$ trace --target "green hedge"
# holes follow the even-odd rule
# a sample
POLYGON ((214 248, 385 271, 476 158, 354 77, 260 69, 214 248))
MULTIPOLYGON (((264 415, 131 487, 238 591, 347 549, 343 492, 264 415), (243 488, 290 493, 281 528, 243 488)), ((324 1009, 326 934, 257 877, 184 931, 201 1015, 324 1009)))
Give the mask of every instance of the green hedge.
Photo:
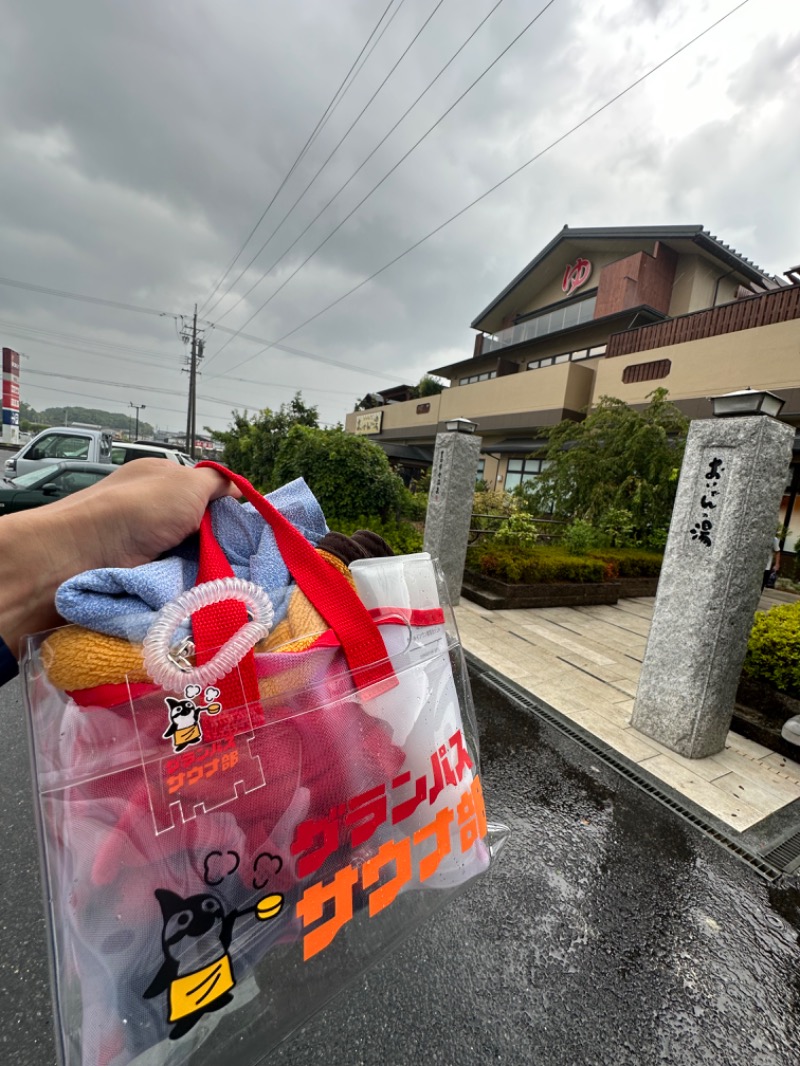
POLYGON ((767 683, 782 692, 796 698, 800 698, 800 603, 777 606, 766 612, 759 612, 756 616, 749 640, 744 666, 744 673, 753 680, 767 683))
POLYGON ((360 529, 367 529, 383 537, 396 554, 410 554, 423 551, 423 535, 411 522, 389 520, 385 521, 377 516, 366 516, 362 515, 355 518, 327 518, 329 527, 348 536, 360 529))
POLYGON ((562 582, 595 583, 616 579, 617 571, 614 565, 601 559, 584 556, 570 556, 562 548, 542 546, 529 547, 479 543, 468 548, 466 568, 509 583, 529 584, 562 582))
POLYGON ((586 554, 590 557, 600 559, 615 566, 616 570, 620 577, 657 577, 660 573, 664 557, 659 553, 652 552, 636 549, 622 549, 593 549, 586 554))

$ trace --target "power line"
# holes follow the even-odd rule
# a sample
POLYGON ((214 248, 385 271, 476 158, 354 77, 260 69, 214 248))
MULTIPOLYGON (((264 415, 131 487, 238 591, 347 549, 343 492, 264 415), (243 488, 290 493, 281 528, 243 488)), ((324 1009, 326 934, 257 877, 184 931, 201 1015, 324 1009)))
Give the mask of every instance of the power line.
POLYGON ((0 319, 0 327, 5 333, 39 343, 60 347, 70 347, 61 340, 74 341, 83 346, 71 350, 82 351, 86 354, 106 358, 131 360, 126 357, 113 355, 106 351, 86 351, 86 346, 121 351, 137 356, 137 363, 164 369, 170 369, 164 361, 173 358, 172 354, 163 356, 161 361, 143 360, 140 355, 154 355, 158 357, 160 353, 147 349, 89 338, 61 331, 28 326, 24 324, 0 319), (47 337, 57 338, 48 341, 47 337))
MULTIPOLYGON (((100 400, 105 403, 114 403, 119 402, 109 398, 82 392, 74 392, 69 390, 59 389, 59 394, 67 396, 76 396, 85 400, 90 399, 100 400)), ((149 409, 156 410, 172 414, 185 415, 184 411, 160 407, 156 405, 152 405, 149 409)), ((35 383, 28 383, 25 388, 42 391, 53 391, 45 385, 39 385, 35 383)), ((214 416, 212 415, 207 417, 216 418, 222 421, 222 416, 214 416)))
MULTIPOLYGON (((361 367, 303 350, 282 345, 280 342, 268 341, 264 338, 205 321, 206 325, 234 335, 241 339, 276 348, 287 353, 370 376, 374 376, 374 368, 361 367)), ((124 304, 82 294, 47 288, 16 280, 0 278, 0 285, 8 285, 74 300, 80 302, 97 303, 138 312, 172 318, 177 322, 181 315, 171 312, 159 312, 147 308, 124 304)), ((401 383, 401 378, 388 374, 384 375, 401 383)), ((38 343, 46 344, 44 340, 38 338, 38 343)), ((22 329, 34 329, 23 325, 22 329)), ((79 347, 71 350, 82 351, 79 347)), ((257 380, 253 384, 261 384, 257 380)), ((10 332, 16 327, 11 326, 10 332)), ((63 347, 70 348, 66 343, 63 347)))
MULTIPOLYGON (((440 78, 498 8, 504 0, 498 0, 445 64, 384 136, 295 239, 225 314, 230 312, 260 284, 291 251, 308 231, 333 203, 440 78)), ((348 220, 436 127, 537 20, 555 0, 551 1, 545 6, 462 94, 400 159, 321 243, 314 250, 286 280, 243 325, 247 325, 307 263, 320 249, 348 220)), ((230 342, 229 340, 209 358, 209 363, 219 355, 230 342)))
MULTIPOLYGON (((742 0, 737 5, 628 85, 530 158, 443 222, 336 299, 280 337, 278 343, 282 342, 327 312, 411 253, 498 189, 546 154, 619 100, 746 5, 750 0, 742 0)), ((228 369, 237 370, 270 349, 272 345, 267 346, 228 369)))
MULTIPOLYGON (((23 367, 23 378, 32 375, 92 384, 102 384, 112 388, 134 389, 138 391, 164 395, 184 396, 184 390, 161 388, 134 383, 111 381, 99 381, 95 378, 43 370, 35 370, 28 367, 23 367)), ((202 395, 198 393, 198 397, 207 402, 226 405, 249 407, 253 403, 244 404, 237 400, 202 395)), ((281 388, 296 392, 295 386, 282 385, 274 383, 257 383, 267 388, 281 388)), ((349 391, 346 395, 352 395, 349 391)))
MULTIPOLYGON (((58 340, 50 340, 37 336, 29 336, 27 331, 33 327, 26 327, 0 320, 0 327, 11 336, 18 336, 25 340, 61 350, 64 349, 99 358, 113 360, 130 364, 132 360, 127 356, 117 355, 104 351, 87 351, 85 347, 71 344, 58 340)), ((295 391, 300 390, 327 395, 344 395, 351 396, 353 390, 321 389, 305 384, 289 384, 230 376, 226 374, 224 379, 269 388, 283 388, 295 391)), ((77 341, 81 344, 101 343, 70 334, 61 334, 56 331, 34 331, 44 332, 56 337, 63 336, 77 341)), ((164 370, 179 369, 178 367, 170 368, 162 362, 147 361, 137 357, 135 365, 145 365, 164 370)), ((251 338, 259 343, 265 343, 262 339, 251 338)), ((120 346, 123 351, 127 350, 126 346, 120 346)), ((108 343, 107 347, 118 347, 108 343)), ((299 349, 296 354, 304 354, 299 349)), ((296 351, 292 349, 285 349, 289 351, 296 351)))
MULTIPOLYGON (((396 170, 417 149, 421 143, 427 139, 429 134, 433 132, 440 123, 456 108, 457 108, 466 95, 472 92, 476 86, 502 58, 507 52, 511 50, 514 46, 531 28, 545 13, 557 0, 547 0, 547 2, 542 8, 527 24, 513 39, 492 61, 489 65, 483 69, 476 79, 467 86, 462 94, 449 105, 451 106, 437 118, 435 123, 426 130, 420 137, 400 158, 393 166, 390 166, 388 170, 377 184, 374 184, 367 194, 359 201, 352 210, 348 212, 345 216, 317 246, 292 272, 268 297, 266 301, 262 303, 260 307, 252 313, 250 318, 244 324, 245 326, 251 322, 258 316, 265 307, 272 302, 277 294, 288 285, 292 278, 298 275, 307 263, 316 256, 320 249, 324 247, 331 239, 352 217, 355 213, 365 205, 370 197, 381 188, 381 186, 396 170)), ((267 272, 261 276, 249 290, 240 298, 240 302, 254 290, 261 282, 291 250, 304 234, 317 220, 324 210, 332 204, 341 191, 358 172, 357 170, 331 199, 327 203, 311 222, 306 227, 301 234, 286 250, 283 255, 278 257, 267 272)), ((446 69, 459 53, 457 52, 439 72, 428 87, 429 89, 440 75, 441 76, 446 69)), ((229 340, 223 344, 221 349, 214 353, 208 361, 216 358, 230 342, 229 340)), ((488 19, 495 11, 499 5, 498 1, 487 16, 488 19)), ((474 36, 486 20, 485 18, 470 36, 474 36)), ((466 45, 470 38, 467 38, 462 48, 466 45)), ((363 166, 370 157, 364 160, 363 166)), ((373 150, 377 151, 380 145, 373 150)), ((394 132, 389 129, 389 133, 394 132)), ((421 96, 425 96, 424 92, 421 96)), ((229 310, 233 310, 232 306, 229 310)), ((400 122, 403 122, 401 117, 400 122)), ((234 307, 238 306, 235 303, 234 307)), ((410 113, 406 111, 405 114, 410 113)))
POLYGON ((101 384, 114 388, 134 389, 138 391, 166 395, 184 396, 184 391, 175 389, 159 388, 155 386, 136 383, 113 381, 108 380, 100 381, 97 378, 45 370, 35 370, 25 366, 22 370, 22 378, 32 375, 93 384, 101 384))
POLYGON ((328 104, 325 110, 269 202, 238 251, 201 306, 201 313, 216 293, 254 235, 278 196, 310 147, 316 137, 335 109, 335 102, 340 95, 344 97, 345 86, 359 60, 394 2, 390 0, 347 73, 328 104))
MULTIPOLYGON (((223 298, 235 288, 241 278, 261 254, 300 202, 330 161, 391 77, 397 68, 421 35, 444 1, 438 0, 433 10, 428 16, 409 44, 391 68, 375 91, 328 156, 318 169, 312 178, 255 255, 250 261, 240 272, 226 291, 208 310, 209 315, 223 298)), ((241 302, 241 298, 221 316, 220 320, 225 317, 241 302)))
POLYGON ((84 302, 112 307, 119 309, 161 317, 174 315, 169 312, 86 295, 82 295, 7 278, 0 276, 0 284, 17 288, 84 302))
POLYGON ((375 49, 399 13, 406 0, 400 0, 398 5, 387 22, 385 26, 372 45, 369 51, 364 57, 358 69, 354 74, 350 82, 341 95, 331 112, 331 117, 333 113, 340 104, 364 67, 375 49))
MULTIPOLYGON (((59 395, 77 396, 83 399, 93 399, 112 404, 118 402, 110 398, 82 392, 76 392, 59 388, 59 395)), ((148 409, 178 415, 185 417, 185 410, 171 409, 148 403, 148 409)), ((34 383, 26 382, 25 386, 26 390, 54 391, 47 386, 34 383)), ((223 422, 223 416, 219 415, 208 414, 203 416, 223 422)), ((253 404, 244 404, 240 406, 245 410, 253 409, 253 404)), ((331 426, 336 423, 320 422, 321 426, 331 426)), ((198 398, 204 400, 211 399, 198 394, 198 398)), ((237 406, 233 401, 229 401, 235 410, 237 406)), ((138 386, 125 386, 130 387, 138 388, 138 386)))
MULTIPOLYGON (((181 390, 114 381, 100 381, 96 378, 57 372, 49 370, 35 370, 26 366, 22 373, 27 385, 27 376, 31 375, 92 384, 103 384, 113 388, 133 389, 159 395, 171 395, 183 397, 185 393, 181 390)), ((210 396, 198 393, 198 398, 206 402, 235 407, 252 407, 252 397, 248 403, 217 396, 210 396)), ((282 389, 293 393, 299 390, 297 386, 273 382, 258 382, 242 378, 233 378, 229 380, 259 385, 265 389, 282 389)), ((310 388, 306 391, 313 393, 317 392, 327 395, 334 394, 352 396, 352 391, 319 389, 310 388)))
MULTIPOLYGON (((37 337, 31 337, 21 334, 17 334, 13 331, 8 331, 12 336, 19 335, 24 340, 37 344, 64 350, 74 351, 84 355, 93 356, 99 358, 123 362, 130 365, 131 361, 130 357, 114 355, 108 352, 87 352, 85 347, 57 341, 52 341, 37 337)), ((137 360, 137 365, 151 366, 156 369, 169 370, 169 367, 147 361, 137 360)))
MULTIPOLYGON (((286 346, 265 341, 254 336, 213 324, 211 325, 232 335, 230 339, 239 338, 247 339, 262 344, 266 344, 268 348, 275 347, 288 354, 296 355, 339 368, 365 374, 374 378, 374 368, 366 368, 329 357, 319 355, 286 346)), ((384 375, 402 384, 403 379, 391 374, 384 375)), ((215 379, 228 374, 224 373, 209 376, 215 379)), ((211 356, 206 363, 206 368, 210 362, 215 356, 211 356)), ((214 354, 219 354, 220 349, 214 354)))

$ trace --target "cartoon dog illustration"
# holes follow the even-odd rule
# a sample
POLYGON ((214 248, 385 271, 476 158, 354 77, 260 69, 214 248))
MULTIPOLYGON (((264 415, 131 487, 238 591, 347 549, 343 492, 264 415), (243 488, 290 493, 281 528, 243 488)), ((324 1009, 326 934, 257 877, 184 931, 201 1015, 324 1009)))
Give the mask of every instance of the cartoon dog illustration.
POLYGON ((201 691, 201 686, 191 685, 184 688, 184 700, 168 697, 164 698, 169 712, 170 724, 163 735, 164 739, 172 738, 174 752, 178 753, 188 746, 202 742, 202 731, 199 718, 202 711, 215 716, 222 708, 221 704, 215 701, 219 695, 219 689, 207 687, 204 694, 206 705, 200 705, 195 702, 201 691))
POLYGON ((177 1040, 190 1031, 203 1015, 223 1008, 233 1000, 232 992, 236 982, 229 951, 236 919, 251 912, 262 922, 275 917, 282 911, 284 900, 282 894, 271 894, 261 899, 252 907, 227 913, 219 899, 213 894, 197 894, 184 898, 169 890, 158 888, 155 892, 163 917, 162 942, 164 962, 144 994, 146 1000, 166 992, 168 996, 168 1021, 173 1027, 168 1035, 171 1040, 177 1040))

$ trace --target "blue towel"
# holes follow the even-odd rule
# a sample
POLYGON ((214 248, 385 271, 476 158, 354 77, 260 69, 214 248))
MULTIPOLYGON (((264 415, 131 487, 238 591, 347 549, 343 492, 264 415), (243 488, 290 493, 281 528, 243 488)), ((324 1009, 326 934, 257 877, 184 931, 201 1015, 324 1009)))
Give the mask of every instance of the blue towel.
MULTIPOLYGON (((193 537, 160 560, 133 568, 112 568, 87 571, 63 583, 56 594, 56 609, 65 620, 139 644, 162 607, 196 584, 198 561, 197 537, 193 537)), ((275 609, 275 624, 284 617, 287 609, 291 578, 279 552, 271 529, 250 503, 241 504, 229 496, 210 504, 214 534, 237 576, 251 581, 268 591, 275 609)), ((328 530, 321 508, 303 479, 296 479, 265 497, 316 546, 328 530)), ((187 622, 182 635, 190 631, 187 622)))

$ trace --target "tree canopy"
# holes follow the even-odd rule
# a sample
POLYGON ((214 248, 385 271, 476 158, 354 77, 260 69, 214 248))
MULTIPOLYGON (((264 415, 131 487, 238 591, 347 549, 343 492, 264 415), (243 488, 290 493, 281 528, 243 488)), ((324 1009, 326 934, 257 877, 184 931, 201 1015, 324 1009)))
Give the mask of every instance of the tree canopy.
POLYGON ((318 408, 304 404, 301 395, 298 391, 289 403, 282 404, 276 412, 268 408, 253 415, 236 411, 232 413, 233 425, 226 431, 211 431, 212 437, 224 445, 222 462, 231 469, 243 475, 262 491, 272 491, 284 482, 275 473, 275 462, 280 448, 294 426, 314 428, 318 425, 318 408))
MULTIPOLYGON (((446 382, 430 375, 424 375, 416 385, 408 387, 408 399, 417 399, 440 394, 447 386, 446 382)), ((384 401, 382 395, 377 392, 373 392, 360 399, 355 400, 354 411, 363 411, 372 409, 383 405, 384 401)))
POLYGON ((401 479, 392 472, 386 455, 379 446, 365 438, 346 433, 342 428, 320 429, 297 425, 290 430, 282 444, 275 463, 274 472, 279 484, 302 476, 318 500, 327 518, 378 515, 384 518, 399 507, 404 491, 401 479))
MULTIPOLYGON (((20 405, 20 428, 27 430, 36 430, 50 426, 63 426, 77 422, 100 426, 104 428, 132 434, 135 426, 135 416, 132 408, 127 412, 111 412, 101 409, 95 409, 74 405, 62 407, 51 407, 39 412, 23 401, 20 405)), ((139 437, 153 437, 154 427, 140 417, 138 427, 139 437)))
POLYGON ((563 421, 548 432, 548 444, 543 453, 548 463, 541 476, 525 487, 532 510, 546 511, 552 509, 557 517, 588 522, 600 530, 623 529, 627 540, 642 544, 663 543, 670 520, 685 443, 688 423, 677 407, 667 400, 667 389, 657 389, 648 396, 648 406, 639 412, 617 398, 602 396, 583 422, 563 421))

